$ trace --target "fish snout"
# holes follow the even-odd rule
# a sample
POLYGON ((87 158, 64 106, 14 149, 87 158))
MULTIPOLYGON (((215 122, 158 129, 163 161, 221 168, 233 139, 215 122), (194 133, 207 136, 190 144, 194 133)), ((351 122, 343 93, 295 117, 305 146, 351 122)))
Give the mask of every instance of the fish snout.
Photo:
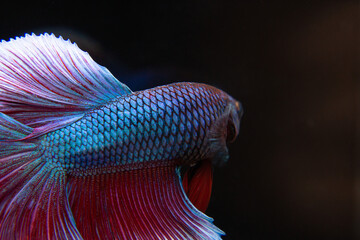
POLYGON ((241 118, 243 115, 243 108, 241 102, 234 100, 234 106, 236 107, 233 107, 229 114, 227 125, 227 130, 226 141, 227 143, 231 143, 234 142, 237 137, 239 133, 240 127, 240 122, 241 118))
POLYGON ((236 100, 235 101, 235 107, 240 119, 242 118, 244 111, 243 112, 243 107, 241 103, 242 102, 240 102, 236 100))

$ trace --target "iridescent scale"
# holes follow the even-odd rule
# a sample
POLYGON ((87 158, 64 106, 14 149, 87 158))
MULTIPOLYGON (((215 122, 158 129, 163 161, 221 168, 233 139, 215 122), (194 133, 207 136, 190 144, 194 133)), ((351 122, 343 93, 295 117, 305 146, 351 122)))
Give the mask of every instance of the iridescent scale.
POLYGON ((121 169, 128 168, 137 163, 160 164, 170 161, 180 160, 184 163, 201 159, 205 156, 208 150, 206 140, 206 134, 216 119, 222 112, 226 104, 220 90, 201 84, 184 84, 179 83, 138 92, 115 99, 104 106, 87 113, 84 118, 66 127, 47 134, 43 142, 46 148, 47 159, 53 163, 65 168, 69 172, 84 174, 92 174, 104 171, 114 171, 121 169))

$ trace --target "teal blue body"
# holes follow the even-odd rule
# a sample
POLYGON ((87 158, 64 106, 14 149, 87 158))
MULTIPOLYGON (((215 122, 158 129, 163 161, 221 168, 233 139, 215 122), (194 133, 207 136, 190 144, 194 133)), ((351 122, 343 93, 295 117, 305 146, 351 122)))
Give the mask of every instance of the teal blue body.
POLYGON ((171 161, 180 160, 184 162, 190 161, 194 162, 205 157, 208 151, 208 141, 206 141, 206 135, 214 122, 225 109, 226 103, 221 96, 222 92, 199 84, 174 84, 169 86, 151 89, 129 95, 122 96, 96 109, 89 112, 80 120, 56 131, 47 134, 43 141, 46 149, 47 159, 71 172, 75 170, 84 174, 91 174, 91 169, 100 169, 106 167, 123 168, 130 164, 142 162, 148 164, 157 163, 161 161, 171 161))

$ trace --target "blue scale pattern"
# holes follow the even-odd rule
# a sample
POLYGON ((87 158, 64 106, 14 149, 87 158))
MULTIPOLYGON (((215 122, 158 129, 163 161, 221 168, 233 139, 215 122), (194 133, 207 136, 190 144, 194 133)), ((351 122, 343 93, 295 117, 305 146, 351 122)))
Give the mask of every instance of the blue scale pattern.
POLYGON ((47 134, 43 140, 48 161, 61 166, 69 172, 76 171, 85 172, 90 169, 120 169, 131 164, 142 163, 148 164, 162 161, 181 160, 183 164, 199 160, 206 156, 209 146, 206 136, 214 122, 223 112, 227 103, 225 93, 215 88, 200 84, 188 84, 177 83, 142 91, 120 97, 88 113, 80 120, 66 127, 47 134))

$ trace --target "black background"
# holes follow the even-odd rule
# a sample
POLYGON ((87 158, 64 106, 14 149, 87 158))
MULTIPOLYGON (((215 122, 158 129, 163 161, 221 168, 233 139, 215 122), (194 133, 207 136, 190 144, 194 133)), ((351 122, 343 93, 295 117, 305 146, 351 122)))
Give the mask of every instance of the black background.
POLYGON ((217 86, 241 101, 245 109, 240 136, 230 147, 230 159, 227 165, 215 171, 213 196, 207 213, 215 219, 215 224, 227 233, 226 239, 353 239, 360 238, 360 198, 356 198, 360 185, 356 185, 356 180, 359 175, 359 124, 359 97, 360 89, 358 69, 360 7, 357 1, 223 1, 217 0, 201 1, 188 1, 140 2, 136 1, 96 2, 75 2, 51 1, 36 5, 33 1, 11 3, 2 9, 0 16, 0 38, 5 39, 33 32, 55 32, 73 40, 83 49, 87 51, 101 64, 106 66, 119 78, 135 90, 175 81, 192 81, 203 82, 217 86))

